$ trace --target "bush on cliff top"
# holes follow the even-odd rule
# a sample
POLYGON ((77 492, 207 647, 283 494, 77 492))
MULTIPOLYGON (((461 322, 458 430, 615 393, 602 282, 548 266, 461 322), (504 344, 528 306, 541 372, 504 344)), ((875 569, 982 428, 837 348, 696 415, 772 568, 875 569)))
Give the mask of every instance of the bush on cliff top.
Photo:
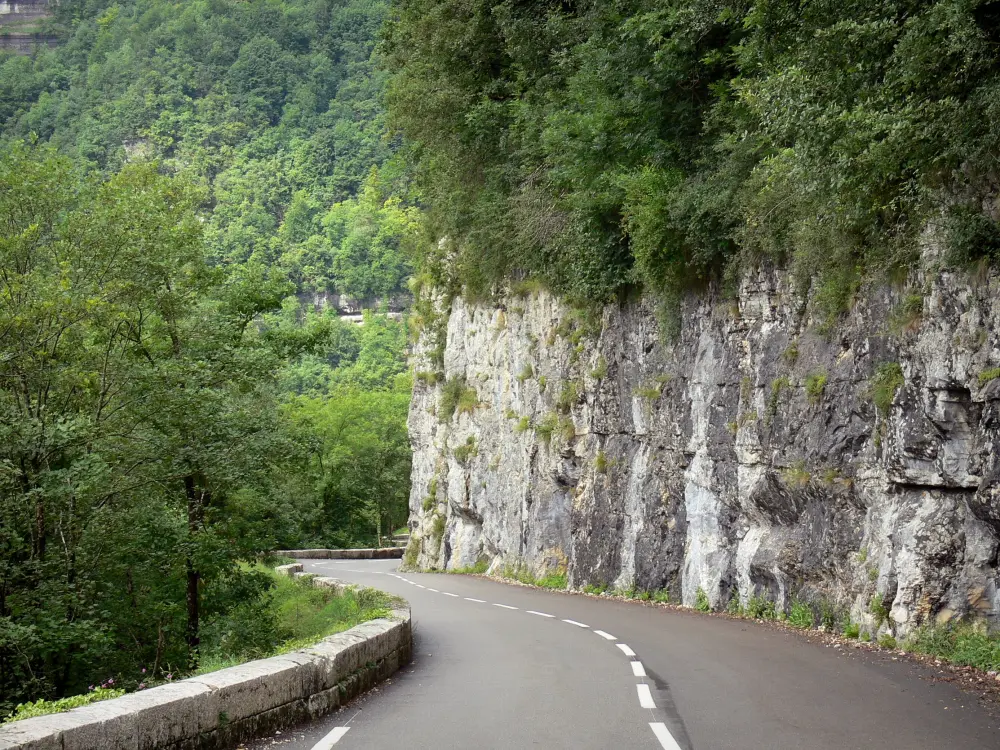
POLYGON ((951 196, 943 223, 958 263, 1000 256, 1000 227, 980 210, 1000 143, 998 13, 987 0, 853 0, 816 2, 713 0, 518 3, 495 0, 400 0, 386 35, 390 119, 408 140, 433 231, 453 242, 426 247, 423 261, 444 288, 482 294, 499 281, 534 277, 575 301, 609 300, 637 283, 670 299, 685 287, 762 258, 789 264, 812 289, 821 311, 832 314, 849 305, 865 274, 884 277, 892 267, 913 262, 919 230, 941 216, 944 194, 951 196))

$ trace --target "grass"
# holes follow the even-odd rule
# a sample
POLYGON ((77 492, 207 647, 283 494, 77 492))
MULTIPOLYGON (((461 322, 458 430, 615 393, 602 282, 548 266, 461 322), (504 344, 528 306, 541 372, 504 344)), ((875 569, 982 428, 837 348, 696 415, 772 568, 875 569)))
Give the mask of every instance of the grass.
POLYGON ((1000 366, 995 368, 989 369, 984 371, 979 374, 978 379, 980 385, 984 385, 993 380, 1000 378, 1000 366))
POLYGON ((608 589, 608 585, 604 583, 597 583, 593 584, 587 584, 583 586, 583 592, 587 594, 598 595, 604 594, 608 589))
POLYGON ((534 371, 531 363, 526 363, 523 368, 521 372, 517 377, 517 380, 522 383, 534 377, 534 371))
POLYGON ((706 592, 700 586, 697 590, 696 595, 695 609, 701 612, 707 612, 711 611, 711 605, 706 592))
POLYGON ((565 590, 568 585, 568 578, 566 572, 558 571, 539 577, 534 574, 531 569, 522 563, 517 563, 504 565, 501 573, 501 577, 517 581, 525 584, 553 590, 565 590))
POLYGON ((446 571, 450 574, 481 575, 486 573, 489 567, 489 559, 482 558, 473 565, 462 568, 453 568, 446 571))
POLYGON ((990 636, 968 624, 941 628, 925 628, 917 631, 907 640, 905 647, 910 650, 939 658, 960 666, 969 666, 984 670, 1000 670, 1000 636, 990 636))

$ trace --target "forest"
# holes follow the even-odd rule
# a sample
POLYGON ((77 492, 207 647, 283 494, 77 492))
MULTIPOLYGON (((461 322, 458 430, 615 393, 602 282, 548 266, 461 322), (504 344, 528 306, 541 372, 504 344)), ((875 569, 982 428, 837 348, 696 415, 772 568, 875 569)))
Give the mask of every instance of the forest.
POLYGON ((272 549, 374 545, 406 522, 410 458, 405 424, 409 398, 406 322, 383 312, 411 275, 406 245, 417 220, 414 207, 397 197, 406 189, 380 102, 384 75, 372 62, 387 3, 367 0, 63 1, 47 24, 62 40, 55 48, 0 58, 0 614, 0 718, 22 702, 161 683, 220 659, 265 653, 280 640, 271 580, 253 565, 272 549), (360 326, 343 321, 315 299, 350 299, 370 309, 360 326))
POLYGON ((1000 6, 990 0, 626 0, 596 1, 399 0, 386 33, 389 120, 401 133, 436 235, 449 238, 445 245, 424 247, 422 262, 439 286, 477 296, 489 295, 514 280, 535 279, 581 305, 643 290, 669 313, 681 293, 715 282, 731 290, 743 272, 763 262, 790 267, 822 317, 835 318, 867 280, 899 277, 917 261, 929 230, 947 246, 943 265, 972 266, 1000 258, 1000 232, 996 223, 1000 6))

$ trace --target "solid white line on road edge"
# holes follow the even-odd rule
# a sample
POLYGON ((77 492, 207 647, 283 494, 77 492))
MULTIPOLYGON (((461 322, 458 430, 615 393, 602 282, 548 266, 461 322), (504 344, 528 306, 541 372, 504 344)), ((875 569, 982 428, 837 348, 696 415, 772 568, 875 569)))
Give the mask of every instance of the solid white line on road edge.
POLYGON ((330 750, 348 731, 350 727, 337 727, 319 741, 311 750, 330 750))
POLYGON ((437 593, 441 593, 436 589, 428 587, 427 590, 430 591, 437 593))
POLYGON ((422 585, 418 584, 415 584, 418 588, 425 589, 426 587, 422 585))
POLYGON ((680 748, 666 727, 662 722, 656 722, 649 725, 656 737, 659 741, 664 750, 680 750, 680 748))
POLYGON ((452 593, 446 592, 442 592, 444 593, 444 595, 456 598, 459 598, 459 595, 452 593))
POLYGON ((563 622, 583 628, 589 628, 589 626, 585 624, 573 620, 567 619, 562 619, 563 622))
POLYGON ((486 603, 485 600, 475 599, 477 598, 464 597, 465 600, 477 603, 486 603))
POLYGON ((626 656, 633 657, 637 654, 627 645, 623 643, 617 643, 616 645, 626 656))
POLYGON ((644 683, 636 685, 640 706, 644 708, 652 709, 656 707, 652 697, 649 685, 644 683))
POLYGON ((641 662, 639 661, 631 661, 632 670, 635 677, 646 677, 647 675, 641 662))
POLYGON ((602 637, 607 640, 612 641, 617 640, 616 637, 604 631, 600 630, 594 630, 594 632, 602 637))
POLYGON ((528 610, 527 613, 548 618, 554 618, 554 615, 544 613, 536 611, 528 610))
POLYGON ((492 605, 495 606, 510 610, 517 610, 518 608, 513 606, 496 603, 492 605))

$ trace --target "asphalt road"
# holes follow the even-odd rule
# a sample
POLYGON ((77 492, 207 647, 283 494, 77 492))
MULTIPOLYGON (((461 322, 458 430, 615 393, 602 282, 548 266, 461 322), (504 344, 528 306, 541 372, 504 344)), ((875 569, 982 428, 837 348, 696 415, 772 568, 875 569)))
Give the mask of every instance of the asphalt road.
POLYGON ((397 747, 447 749, 530 748, 716 750, 766 748, 770 750, 967 750, 1000 748, 1000 715, 954 686, 933 679, 934 672, 904 660, 815 644, 795 635, 749 623, 615 601, 543 591, 464 576, 396 573, 397 561, 303 561, 308 570, 403 595, 411 604, 414 632, 414 661, 387 683, 320 721, 253 743, 248 749, 318 750, 397 747))

